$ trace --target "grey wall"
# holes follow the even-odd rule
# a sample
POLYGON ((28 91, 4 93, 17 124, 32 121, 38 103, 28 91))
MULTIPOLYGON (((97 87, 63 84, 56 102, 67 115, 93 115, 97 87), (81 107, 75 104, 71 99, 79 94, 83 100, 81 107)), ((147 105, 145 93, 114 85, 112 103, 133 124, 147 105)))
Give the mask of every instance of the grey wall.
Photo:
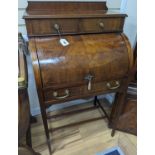
POLYGON ((127 14, 129 16, 126 19, 124 27, 124 31, 125 33, 128 37, 133 48, 135 44, 137 37, 136 39, 137 33, 137 0, 122 0, 121 11, 127 14))

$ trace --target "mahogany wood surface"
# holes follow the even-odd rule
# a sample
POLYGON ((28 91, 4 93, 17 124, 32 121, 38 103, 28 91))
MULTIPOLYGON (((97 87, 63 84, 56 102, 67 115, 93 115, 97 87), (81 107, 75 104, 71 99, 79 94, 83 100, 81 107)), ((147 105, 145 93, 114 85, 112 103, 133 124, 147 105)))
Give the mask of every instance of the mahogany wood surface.
MULTIPOLYGON (((94 96, 103 94, 104 93, 112 93, 117 91, 121 91, 119 90, 123 89, 121 85, 119 88, 118 88, 114 90, 109 90, 111 89, 107 88, 107 82, 114 82, 112 81, 107 81, 105 82, 100 82, 92 84, 92 89, 90 90, 87 89, 87 84, 78 86, 62 88, 57 89, 53 89, 45 90, 44 92, 44 96, 45 104, 49 105, 50 104, 59 103, 68 101, 81 98, 85 98, 94 96), (63 99, 58 99, 53 96, 53 94, 56 90, 58 92, 59 96, 63 96, 65 94, 65 90, 67 89, 69 90, 69 94, 70 94, 67 98, 63 99)), ((122 82, 120 79, 119 81, 122 86, 122 82)))
POLYGON ((129 65, 131 62, 128 55, 128 50, 124 41, 124 39, 121 35, 117 34, 102 34, 98 35, 85 35, 67 36, 63 37, 71 44, 66 47, 62 46, 59 41, 60 37, 52 37, 44 39, 45 38, 35 38, 36 48, 38 58, 41 72, 41 76, 43 85, 43 88, 52 87, 57 87, 57 85, 62 87, 79 85, 86 84, 87 81, 83 78, 89 74, 91 74, 94 76, 91 82, 99 82, 107 80, 113 80, 117 79, 122 78, 128 73, 129 69, 129 65), (121 65, 121 70, 120 68, 121 65))
POLYGON ((28 20, 26 21, 28 33, 29 36, 39 36, 48 35, 46 36, 55 35, 59 35, 54 27, 55 24, 58 24, 60 27, 60 33, 63 34, 73 34, 82 33, 80 34, 89 33, 95 33, 114 32, 121 32, 123 31, 124 19, 123 17, 115 17, 107 18, 103 17, 101 18, 90 18, 82 19, 76 18, 78 19, 73 18, 67 19, 34 19, 28 20), (103 29, 100 25, 100 23, 102 23, 104 24, 104 28, 103 29))
POLYGON ((32 2, 28 1, 28 5, 25 13, 24 16, 25 19, 36 19, 55 18, 70 18, 75 17, 73 18, 97 17, 125 17, 128 15, 119 12, 118 10, 108 10, 107 5, 106 7, 106 2, 68 2, 60 2, 56 1, 50 2, 45 1, 43 2, 32 2))
POLYGON ((128 51, 127 45, 128 40, 124 41, 124 35, 116 34, 101 34, 99 35, 87 35, 65 36, 65 37, 71 44, 67 47, 63 47, 59 42, 59 37, 38 38, 34 38, 29 41, 30 52, 32 52, 32 59, 35 63, 35 67, 38 60, 38 64, 37 71, 34 66, 34 70, 37 72, 36 76, 36 80, 40 86, 41 91, 43 100, 48 104, 60 102, 75 99, 86 96, 91 96, 103 93, 114 92, 106 87, 107 82, 111 82, 114 80, 118 80, 120 81, 127 76, 129 71, 132 64, 132 55, 131 51, 132 50, 128 51), (60 96, 63 95, 66 89, 68 89, 70 94, 69 98, 63 99, 55 99, 53 95, 54 90, 58 92, 60 96), (92 89, 88 92, 88 81, 84 79, 89 74, 93 75, 92 84, 92 89))
POLYGON ((39 11, 46 10, 52 10, 57 11, 55 10, 61 11, 59 10, 67 11, 65 10, 72 11, 79 10, 83 11, 98 10, 106 10, 108 9, 106 5, 106 2, 75 2, 71 1, 73 2, 61 1, 62 2, 58 1, 49 2, 47 1, 43 2, 39 1, 28 1, 28 4, 27 11, 32 11, 41 10, 39 11))

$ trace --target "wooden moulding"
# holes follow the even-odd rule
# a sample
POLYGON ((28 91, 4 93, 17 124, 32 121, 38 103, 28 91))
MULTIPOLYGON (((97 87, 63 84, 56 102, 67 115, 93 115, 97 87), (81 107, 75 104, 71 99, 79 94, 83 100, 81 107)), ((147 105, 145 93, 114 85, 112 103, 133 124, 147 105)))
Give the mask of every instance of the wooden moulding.
POLYGON ((116 16, 126 17, 126 14, 120 14, 118 11, 117 13, 115 12, 108 11, 108 9, 106 5, 106 2, 61 2, 54 2, 56 1, 50 2, 44 2, 46 1, 41 2, 35 1, 36 2, 29 1, 26 10, 26 12, 23 17, 24 19, 49 18, 70 18, 77 17, 75 18, 94 17, 102 17, 116 16))
POLYGON ((29 1, 28 4, 28 6, 26 10, 29 11, 37 11, 41 10, 40 11, 46 10, 61 11, 59 10, 68 11, 73 11, 77 10, 82 11, 86 11, 103 10, 108 10, 107 5, 106 7, 106 2, 77 2, 71 1, 73 2, 61 1, 55 1, 51 2, 47 1, 34 1, 36 2, 32 1, 29 1))

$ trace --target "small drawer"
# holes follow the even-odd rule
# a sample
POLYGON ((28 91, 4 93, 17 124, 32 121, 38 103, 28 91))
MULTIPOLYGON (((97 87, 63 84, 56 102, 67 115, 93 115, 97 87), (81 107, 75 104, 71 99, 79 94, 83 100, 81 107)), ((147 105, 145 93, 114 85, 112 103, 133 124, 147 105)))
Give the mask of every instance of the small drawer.
POLYGON ((29 37, 30 36, 35 36, 54 35, 58 35, 58 31, 56 30, 55 25, 58 25, 60 30, 61 35, 66 34, 74 34, 93 33, 112 32, 119 32, 123 31, 124 19, 123 17, 110 17, 108 18, 84 18, 78 19, 80 18, 58 19, 31 19, 26 21, 27 29, 29 37))
POLYGON ((58 34, 58 32, 55 27, 55 25, 58 25, 60 30, 61 35, 62 34, 66 34, 77 33, 78 27, 78 23, 77 19, 45 19, 37 20, 39 19, 35 19, 31 20, 31 22, 32 30, 28 32, 30 36, 31 35, 48 35, 52 34, 54 35, 58 34))
POLYGON ((87 32, 91 33, 95 33, 108 32, 115 32, 122 31, 124 22, 124 18, 94 18, 92 19, 82 19, 80 23, 80 32, 82 33, 84 32, 89 33, 87 32))
POLYGON ((51 103, 62 102, 72 100, 81 97, 91 96, 101 93, 99 94, 113 92, 118 91, 121 87, 121 80, 114 80, 112 81, 104 82, 100 82, 92 84, 92 86, 91 90, 88 90, 88 85, 84 85, 75 87, 65 88, 57 89, 53 90, 53 89, 44 90, 44 97, 45 103, 51 103))

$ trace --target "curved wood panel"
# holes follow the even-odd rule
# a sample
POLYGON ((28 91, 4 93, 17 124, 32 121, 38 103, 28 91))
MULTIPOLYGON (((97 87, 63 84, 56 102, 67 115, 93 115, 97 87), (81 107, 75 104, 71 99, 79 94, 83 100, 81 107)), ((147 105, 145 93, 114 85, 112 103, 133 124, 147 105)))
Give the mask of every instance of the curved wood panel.
POLYGON ((59 37, 35 38, 36 47, 40 68, 43 87, 54 87, 58 85, 62 85, 63 87, 68 86, 80 85, 86 83, 85 77, 89 74, 93 75, 92 82, 97 82, 116 79, 122 78, 128 74, 130 61, 129 58, 129 50, 124 39, 120 34, 100 34, 98 35, 87 35, 65 36, 65 38, 70 44, 65 47, 61 45, 59 41, 59 37))

